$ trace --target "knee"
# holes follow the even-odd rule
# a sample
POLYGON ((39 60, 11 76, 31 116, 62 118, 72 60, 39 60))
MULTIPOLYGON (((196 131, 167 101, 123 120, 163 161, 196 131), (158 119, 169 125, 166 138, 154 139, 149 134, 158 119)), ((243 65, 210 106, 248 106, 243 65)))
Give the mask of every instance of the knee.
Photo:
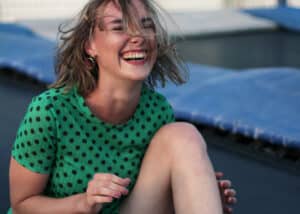
POLYGON ((189 148, 197 147, 198 150, 199 148, 202 152, 206 153, 206 145, 205 141, 200 133, 196 127, 192 124, 185 122, 176 122, 165 125, 154 135, 153 141, 157 141, 162 146, 166 148, 162 148, 166 151, 176 151, 178 150, 182 152, 189 148))

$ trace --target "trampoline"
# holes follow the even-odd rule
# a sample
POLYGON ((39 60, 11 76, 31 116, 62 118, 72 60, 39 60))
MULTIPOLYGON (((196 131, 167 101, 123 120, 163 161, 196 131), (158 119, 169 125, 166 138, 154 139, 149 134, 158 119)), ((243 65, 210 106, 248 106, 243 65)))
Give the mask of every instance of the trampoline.
MULTIPOLYGON (((297 113, 300 106, 299 82, 300 78, 300 64, 299 60, 300 52, 300 33, 287 27, 281 23, 272 23, 268 20, 263 22, 258 29, 228 30, 214 34, 210 31, 200 32, 190 32, 186 35, 184 40, 178 40, 178 50, 187 62, 191 73, 191 82, 181 88, 171 86, 159 90, 167 96, 174 108, 178 119, 192 121, 200 127, 209 127, 243 137, 278 145, 282 148, 292 149, 298 151, 300 147, 300 131, 297 123, 300 119, 297 113), (257 111, 262 109, 260 104, 268 99, 272 98, 272 103, 264 103, 265 109, 257 115, 257 111), (276 111, 280 111, 283 106, 285 111, 277 115, 276 111), (274 117, 278 115, 278 121, 274 124, 274 117), (281 122, 286 117, 287 121, 281 122)), ((0 43, 0 66, 5 72, 0 73, 1 99, 6 101, 2 111, 1 131, 4 135, 4 142, 10 143, 1 145, 1 151, 5 151, 1 158, 1 171, 7 172, 9 153, 9 149, 19 122, 31 97, 39 93, 47 83, 54 81, 53 66, 53 52, 55 48, 55 43, 53 39, 42 37, 22 25, 0 24, 0 40, 5 42, 0 43), (16 71, 22 75, 17 81, 14 76, 16 71), (33 85, 31 78, 39 82, 33 85), (33 54, 25 54, 29 49, 33 54)), ((226 172, 234 182, 241 195, 243 193, 247 196, 241 199, 237 207, 237 213, 294 213, 298 206, 296 202, 300 199, 298 194, 294 189, 300 188, 297 175, 261 164, 239 155, 246 148, 242 147, 237 154, 227 150, 226 145, 232 145, 228 140, 211 135, 211 129, 204 128, 203 132, 211 148, 211 156, 217 168, 226 172), (286 192, 279 188, 278 193, 271 193, 272 185, 285 187, 286 192), (267 190, 259 194, 261 201, 257 196, 256 187, 267 190), (284 201, 289 207, 279 206, 280 200, 284 201), (254 180, 254 184, 249 184, 249 176, 254 180), (256 208, 248 207, 249 200, 256 208), (270 186, 266 185, 266 180, 271 181, 270 186), (266 207, 266 200, 270 200, 270 204, 266 207), (215 145, 214 141, 222 142, 215 145), (293 196, 288 201, 288 196, 293 196)), ((3 202, 0 212, 8 207, 7 188, 7 177, 1 176, 0 184, 6 190, 0 196, 3 202)), ((298 155, 293 163, 283 164, 285 169, 299 161, 298 155)))

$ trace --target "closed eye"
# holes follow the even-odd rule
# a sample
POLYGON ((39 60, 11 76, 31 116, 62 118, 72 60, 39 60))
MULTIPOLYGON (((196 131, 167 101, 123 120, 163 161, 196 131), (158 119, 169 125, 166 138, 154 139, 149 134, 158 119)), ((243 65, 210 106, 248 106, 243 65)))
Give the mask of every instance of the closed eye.
POLYGON ((103 27, 102 28, 109 31, 117 31, 115 32, 123 31, 124 29, 122 19, 117 18, 113 18, 110 20, 106 20, 112 18, 108 16, 106 18, 105 16, 102 22, 103 27))
POLYGON ((120 25, 121 26, 117 26, 111 27, 111 29, 109 30, 114 31, 123 31, 124 29, 124 27, 120 25))
MULTIPOLYGON (((116 32, 122 32, 126 31, 124 25, 123 20, 118 18, 114 18, 110 20, 107 20, 108 18, 112 18, 110 17, 105 17, 106 20, 104 20, 104 19, 99 22, 98 26, 100 30, 104 30, 116 32)), ((148 30, 155 31, 155 25, 151 17, 144 17, 140 20, 141 28, 148 30)))
POLYGON ((141 20, 141 21, 143 28, 148 29, 155 30, 155 26, 153 21, 150 17, 146 17, 141 20))

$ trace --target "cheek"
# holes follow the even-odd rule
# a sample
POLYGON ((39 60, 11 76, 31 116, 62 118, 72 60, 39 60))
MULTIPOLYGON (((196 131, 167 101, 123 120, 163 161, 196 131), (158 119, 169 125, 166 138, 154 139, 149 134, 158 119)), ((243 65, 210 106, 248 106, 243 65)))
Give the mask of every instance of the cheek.
POLYGON ((103 34, 98 33, 100 34, 96 35, 95 42, 97 50, 101 53, 106 52, 112 52, 117 50, 119 51, 123 43, 124 43, 122 38, 117 37, 112 35, 108 35, 108 34, 104 32, 100 32, 103 34))
POLYGON ((111 40, 103 40, 98 42, 97 51, 98 58, 103 62, 106 61, 112 60, 113 58, 117 58, 119 57, 119 53, 121 49, 122 45, 120 42, 116 41, 114 41, 110 39, 111 40))
POLYGON ((151 43, 149 44, 151 52, 151 57, 154 62, 156 61, 158 52, 157 44, 155 40, 149 42, 151 43))

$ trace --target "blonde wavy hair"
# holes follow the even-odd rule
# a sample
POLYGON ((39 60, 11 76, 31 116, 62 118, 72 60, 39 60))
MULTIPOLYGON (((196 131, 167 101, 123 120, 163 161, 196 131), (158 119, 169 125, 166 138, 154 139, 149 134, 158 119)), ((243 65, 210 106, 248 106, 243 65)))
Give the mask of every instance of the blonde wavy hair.
MULTIPOLYGON (((72 23, 63 27, 62 24, 59 28, 60 38, 60 42, 57 50, 55 66, 55 71, 57 75, 57 79, 55 83, 50 86, 55 88, 62 87, 68 90, 75 86, 76 86, 80 94, 86 95, 93 91, 97 85, 98 73, 98 68, 97 64, 92 62, 85 50, 85 45, 89 40, 97 24, 96 23, 97 12, 106 6, 111 1, 118 5, 122 13, 125 26, 131 25, 139 22, 132 12, 132 7, 131 0, 90 0, 72 23)), ((148 87, 153 88, 159 84, 164 87, 167 81, 169 80, 176 84, 181 84, 186 82, 188 76, 187 73, 187 68, 177 53, 175 47, 162 24, 162 12, 164 12, 157 4, 150 0, 141 0, 149 14, 153 22, 155 31, 155 37, 157 45, 157 59, 149 76, 145 81, 145 83, 148 87)))

